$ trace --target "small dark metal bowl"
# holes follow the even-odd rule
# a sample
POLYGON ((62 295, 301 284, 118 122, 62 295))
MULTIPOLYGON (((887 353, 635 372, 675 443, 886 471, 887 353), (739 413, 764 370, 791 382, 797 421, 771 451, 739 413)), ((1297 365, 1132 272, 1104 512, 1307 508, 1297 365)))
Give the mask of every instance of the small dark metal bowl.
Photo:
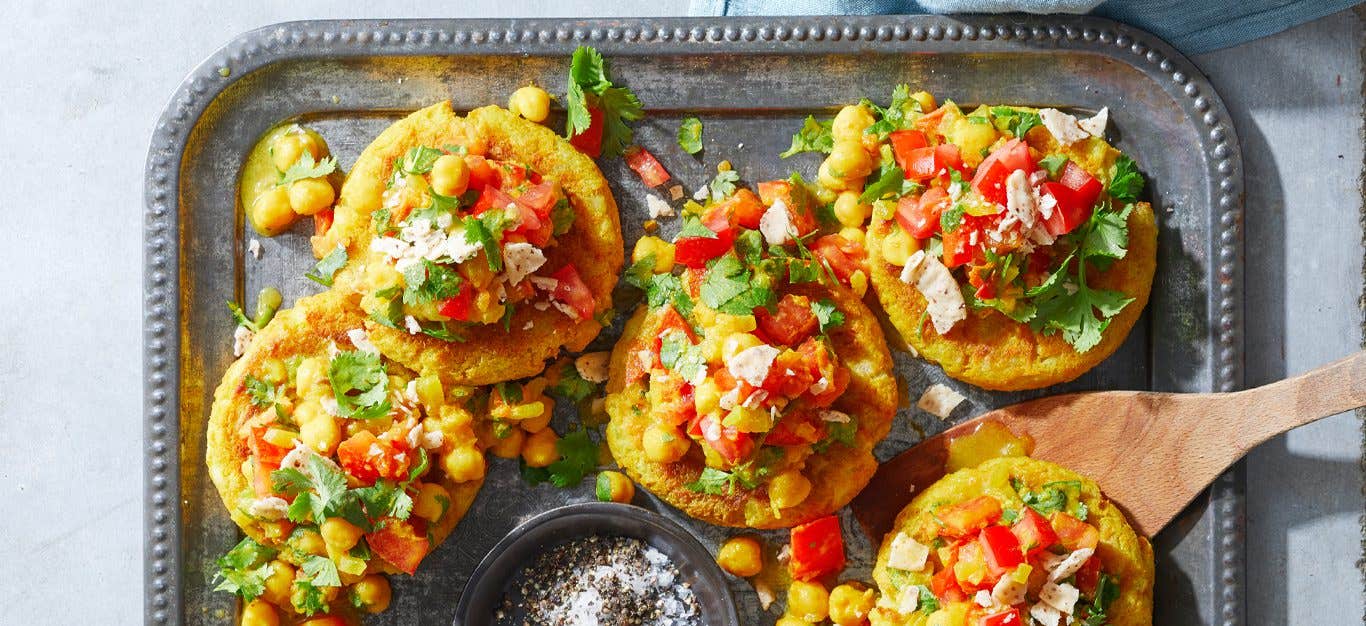
POLYGON ((474 571, 459 599, 454 626, 490 626, 509 586, 522 567, 552 547, 571 540, 595 535, 629 537, 643 541, 668 556, 683 580, 690 583, 698 603, 703 623, 709 626, 738 626, 738 614, 724 575, 708 550, 681 526, 654 512, 632 505, 598 502, 588 502, 560 507, 536 516, 517 527, 495 545, 474 571))

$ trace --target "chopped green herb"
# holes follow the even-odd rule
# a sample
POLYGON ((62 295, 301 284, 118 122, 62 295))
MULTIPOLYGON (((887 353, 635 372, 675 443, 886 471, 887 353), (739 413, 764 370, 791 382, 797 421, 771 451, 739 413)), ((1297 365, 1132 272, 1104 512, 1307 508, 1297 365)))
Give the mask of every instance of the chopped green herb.
POLYGON ((344 246, 338 244, 335 248, 316 264, 311 271, 306 274, 306 278, 326 287, 332 287, 335 274, 348 263, 348 256, 344 246))
POLYGON ((224 591, 239 595, 245 600, 250 601, 263 594, 265 581, 271 574, 269 563, 277 554, 276 550, 258 543, 247 536, 233 548, 215 561, 218 569, 213 578, 216 584, 213 591, 224 591))
POLYGON ((1019 110, 1009 107, 1000 106, 991 108, 991 114, 995 119, 997 128, 1009 132, 1018 138, 1024 138, 1027 132, 1031 129, 1042 124, 1040 116, 1036 112, 1019 110))
POLYGON ((739 180, 738 172, 734 170, 719 171, 708 186, 712 202, 720 202, 733 195, 736 191, 736 187, 735 183, 739 180))
POLYGON ((402 294, 403 303, 411 306, 448 299, 459 295, 464 279, 454 270, 426 259, 421 259, 420 263, 409 266, 403 273, 405 284, 402 294))
POLYGON ((1134 201, 1143 190, 1145 185, 1145 179, 1138 170, 1135 162, 1126 155, 1120 155, 1111 169, 1110 174, 1111 181, 1109 188, 1110 195, 1120 201, 1134 201))
POLYGON ((573 54, 566 96, 567 114, 567 137, 571 137, 584 133, 591 126, 590 95, 601 112, 604 122, 601 155, 608 157, 621 155, 633 140, 633 131, 625 122, 638 120, 644 117, 643 107, 637 96, 628 89, 614 86, 609 78, 605 61, 599 52, 589 46, 579 46, 573 54))
POLYGON ((765 275, 752 272, 731 252, 715 260, 704 277, 699 290, 699 297, 704 304, 717 311, 734 315, 751 315, 756 307, 768 307, 777 299, 771 287, 771 280, 765 275))
POLYGON ((1040 166, 1047 170, 1050 178, 1056 178, 1069 159, 1065 155, 1054 154, 1041 158, 1038 162, 1040 166))
POLYGON ((415 175, 421 175, 429 173, 432 169, 435 161, 444 154, 441 150, 425 146, 416 146, 407 150, 399 163, 399 169, 406 174, 415 175))
POLYGON ((680 124, 677 134, 678 145, 687 153, 695 155, 703 150, 702 139, 703 125, 699 118, 690 116, 683 119, 680 124))
POLYGON ((804 152, 815 152, 829 154, 833 148, 833 137, 831 132, 832 120, 818 121, 812 116, 807 116, 801 129, 793 136, 790 148, 779 155, 782 159, 804 152))
POLYGON ((903 184, 906 180, 903 171, 894 165, 884 168, 875 180, 867 186, 859 198, 860 202, 866 204, 890 195, 900 195, 903 184))
POLYGON ((827 298, 818 301, 812 302, 811 307, 818 320, 821 334, 827 333, 831 329, 841 326, 845 321, 845 316, 843 312, 839 310, 834 302, 827 298))
POLYGON ((278 184, 285 185, 304 179, 325 177, 336 171, 337 164, 335 159, 331 157, 325 157, 320 161, 315 160, 310 152, 304 151, 298 160, 293 164, 282 174, 278 184))
POLYGON ((716 233, 701 223, 700 219, 695 216, 688 215, 683 217, 683 223, 680 231, 678 235, 679 238, 688 237, 697 237, 715 239, 718 237, 716 233))
POLYGON ((339 352, 331 358, 328 374, 333 393, 338 405, 338 411, 341 416, 356 419, 372 419, 386 416, 391 408, 388 398, 388 379, 386 369, 379 355, 369 352, 357 350, 339 352))

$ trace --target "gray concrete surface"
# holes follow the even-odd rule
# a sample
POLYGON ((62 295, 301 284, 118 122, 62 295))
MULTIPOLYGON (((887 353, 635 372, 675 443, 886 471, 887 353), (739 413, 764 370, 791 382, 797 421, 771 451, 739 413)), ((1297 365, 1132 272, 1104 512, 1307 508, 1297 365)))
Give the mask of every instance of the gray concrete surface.
MULTIPOLYGON (((0 213, 8 222, 0 249, 0 306, 0 510, 9 549, 0 563, 0 624, 142 623, 141 296, 142 171, 151 128, 169 95, 191 67, 240 30, 289 19, 363 16, 416 17, 682 14, 686 0, 533 2, 528 0, 468 0, 463 3, 319 1, 256 3, 239 0, 182 2, 156 8, 131 0, 100 2, 0 2, 0 148, 0 213)), ((1233 111, 1248 162, 1248 383, 1259 383, 1302 371, 1354 350, 1360 343, 1362 115, 1361 20, 1350 11, 1244 46, 1195 58, 1211 76, 1233 111)), ((1249 612, 1251 624, 1351 624, 1366 615, 1360 571, 1362 495, 1360 422, 1349 414, 1309 427, 1260 447, 1249 459, 1249 612)))

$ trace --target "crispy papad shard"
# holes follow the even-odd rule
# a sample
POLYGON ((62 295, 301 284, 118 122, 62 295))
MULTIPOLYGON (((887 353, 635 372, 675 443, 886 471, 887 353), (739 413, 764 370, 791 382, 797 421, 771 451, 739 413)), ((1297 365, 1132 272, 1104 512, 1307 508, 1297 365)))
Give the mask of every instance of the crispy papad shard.
POLYGON ((365 150, 344 187, 334 230, 346 221, 353 261, 337 284, 363 293, 372 289, 361 269, 368 263, 383 262, 377 254, 368 252, 368 242, 374 230, 369 217, 380 205, 385 180, 391 175, 395 162, 414 146, 477 145, 492 159, 522 161, 545 178, 560 183, 575 213, 574 226, 546 251, 545 274, 572 263, 596 300, 595 316, 575 321, 554 307, 543 310, 520 305, 507 323, 474 326, 459 330, 464 342, 453 342, 384 326, 372 320, 365 322, 373 342, 388 357, 422 374, 433 373, 449 384, 484 385, 536 375, 563 348, 573 351, 581 350, 601 331, 602 325, 596 317, 611 308, 611 296, 625 257, 617 208, 609 187, 595 163, 552 131, 493 106, 476 109, 463 118, 453 116, 447 102, 417 112, 393 125, 365 150))
POLYGON ((1156 264, 1157 227, 1150 203, 1136 203, 1128 218, 1129 242, 1127 254, 1102 273, 1088 267, 1088 286, 1119 291, 1134 300, 1112 319, 1099 344, 1084 353, 1079 353, 1058 334, 1049 336, 1033 331, 1028 324, 1016 322, 994 309, 972 310, 945 335, 938 334, 925 315, 926 299, 914 286, 900 281, 900 268, 887 263, 880 254, 882 239, 898 224, 893 220, 873 223, 868 229, 870 278, 882 307, 902 338, 923 357, 940 365, 949 376, 987 389, 1007 391, 1039 388, 1074 380, 1117 351, 1139 318, 1148 301, 1156 264))
POLYGON ((898 392, 885 340, 874 315, 859 299, 843 287, 828 288, 809 283, 789 288, 789 292, 817 300, 830 297, 845 316, 845 324, 829 331, 836 352, 851 372, 850 386, 832 408, 855 416, 858 422, 855 448, 836 443, 822 453, 811 455, 803 471, 814 487, 806 500, 799 505, 781 510, 781 517, 773 514, 765 486, 752 489, 737 487, 733 495, 710 495, 693 491, 685 486, 696 479, 705 465, 701 451, 695 443, 685 457, 677 462, 664 464, 649 461, 643 451, 642 438, 647 427, 653 422, 645 383, 624 384, 626 360, 636 356, 652 337, 642 336, 651 312, 642 305, 626 324, 623 336, 612 352, 606 407, 611 419, 607 428, 607 440, 614 457, 632 479, 670 504, 699 520, 725 526, 759 528, 786 528, 824 516, 844 506, 867 484, 878 464, 871 451, 888 433, 896 410, 898 392))
POLYGON ((1080 497, 1088 509, 1087 522, 1100 529, 1100 541, 1097 552, 1103 562, 1103 570, 1119 578, 1120 595, 1109 607, 1107 624, 1114 626, 1148 626, 1152 624, 1152 601, 1154 578, 1154 556, 1149 541, 1135 532, 1120 509, 1103 495, 1095 482, 1058 465, 1025 457, 1009 457, 990 460, 977 467, 961 470, 945 477, 918 494, 899 515, 891 532, 882 540, 874 570, 874 579, 884 596, 897 597, 887 565, 893 537, 904 532, 925 545, 931 545, 941 526, 935 521, 933 510, 939 506, 961 502, 983 495, 990 495, 1000 500, 1004 508, 1017 510, 1024 506, 1011 483, 1012 479, 1021 481, 1028 490, 1036 490, 1049 482, 1076 481, 1081 484, 1080 497))
MULTIPOLYGON (((212 410, 208 425, 206 458, 210 477, 233 520, 244 532, 258 542, 267 543, 261 524, 238 509, 243 495, 252 493, 252 488, 242 470, 243 463, 249 459, 250 452, 242 424, 263 410, 253 405, 245 388, 246 376, 261 369, 263 362, 269 359, 286 360, 294 356, 328 355, 331 345, 351 346, 346 332, 363 327, 364 322, 354 296, 334 290, 298 300, 292 308, 280 311, 270 323, 257 334, 244 354, 228 368, 215 392, 212 410)), ((440 485, 450 492, 451 502, 447 514, 437 523, 429 525, 434 547, 450 535, 473 501, 483 481, 457 483, 443 477, 440 485)), ((380 558, 372 562, 389 572, 397 572, 380 558)))

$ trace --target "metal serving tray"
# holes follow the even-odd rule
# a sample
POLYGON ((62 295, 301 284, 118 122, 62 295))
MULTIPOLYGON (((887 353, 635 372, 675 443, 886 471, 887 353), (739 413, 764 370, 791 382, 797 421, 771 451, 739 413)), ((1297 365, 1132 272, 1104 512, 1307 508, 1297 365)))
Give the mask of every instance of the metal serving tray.
MULTIPOLYGON (((1208 82, 1188 60, 1149 33, 1090 17, 724 18, 566 21, 540 20, 297 21, 245 33, 200 65, 174 95, 153 135, 146 175, 145 366, 146 404, 146 623, 233 623, 234 600, 209 588, 213 559, 239 538, 204 471, 204 429, 213 389, 232 357, 227 300, 243 300, 265 285, 280 286, 288 302, 318 289, 302 276, 311 265, 304 223, 292 233, 266 240, 259 261, 244 253, 251 234, 235 204, 236 178, 247 151, 262 132, 282 119, 299 118, 321 131, 345 167, 386 124, 409 111, 449 97, 459 111, 498 101, 529 80, 562 91, 570 52, 579 44, 593 44, 609 58, 614 79, 633 88, 649 110, 636 135, 690 191, 708 181, 718 161, 729 158, 747 182, 787 176, 794 169, 813 176, 816 156, 777 158, 807 113, 825 115, 865 95, 884 101, 895 84, 903 81, 964 103, 1013 103, 1111 109, 1112 135, 1143 167, 1161 223, 1158 272, 1149 309, 1118 354, 1073 384, 1026 394, 991 393, 948 380, 970 399, 954 416, 960 418, 1028 397, 1078 389, 1231 390, 1241 385, 1242 163, 1230 117, 1208 82), (705 152, 696 160, 674 147, 676 124, 690 113, 705 121, 705 152)), ((1157 539, 1157 624, 1241 624, 1243 620, 1243 473, 1236 468, 1157 539)), ((397 580, 394 607, 367 624, 448 624, 469 572, 509 528, 554 504, 592 499, 590 484, 566 491, 523 485, 512 462, 495 462, 480 497, 453 537, 427 559, 416 578, 397 580)), ((947 380, 938 368, 898 353, 897 368, 907 403, 877 455, 888 458, 947 424, 909 406, 928 384, 947 380)), ((602 163, 620 204, 628 247, 641 233, 646 191, 619 159, 602 163)), ((847 577, 867 579, 873 546, 846 512, 844 528, 852 560, 847 577)), ((735 531, 694 523, 642 493, 637 502, 681 520, 709 547, 735 531)), ((733 590, 747 623, 772 623, 777 611, 763 616, 748 584, 735 580, 733 590)), ((604 333, 594 347, 608 348, 620 326, 604 333)))

